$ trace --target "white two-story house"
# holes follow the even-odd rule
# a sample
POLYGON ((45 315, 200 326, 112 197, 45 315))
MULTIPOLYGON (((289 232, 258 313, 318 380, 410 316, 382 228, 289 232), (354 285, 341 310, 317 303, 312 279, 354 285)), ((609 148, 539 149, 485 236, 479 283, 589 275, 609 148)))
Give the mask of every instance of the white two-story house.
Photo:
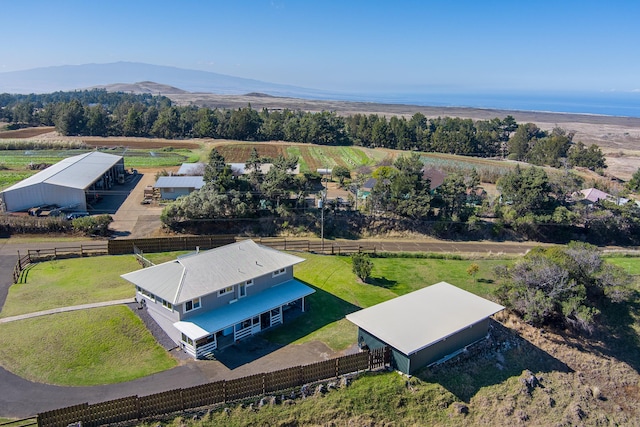
POLYGON ((305 259, 257 244, 250 239, 214 249, 181 256, 174 260, 125 274, 120 276, 136 286, 136 299, 145 305, 149 313, 176 343, 194 358, 203 358, 218 349, 271 327, 282 323, 285 313, 305 312, 305 298, 316 291, 293 278, 293 266, 305 259))

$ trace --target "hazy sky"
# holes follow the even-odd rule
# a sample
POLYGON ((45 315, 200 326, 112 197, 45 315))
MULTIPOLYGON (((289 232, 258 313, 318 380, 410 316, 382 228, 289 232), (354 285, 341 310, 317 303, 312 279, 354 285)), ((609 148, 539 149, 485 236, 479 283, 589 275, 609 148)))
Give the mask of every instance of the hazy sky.
POLYGON ((640 0, 589 1, 547 0, 394 1, 356 0, 179 0, 0 0, 3 41, 0 51, 0 72, 48 66, 129 61, 196 69, 271 82, 329 90, 349 90, 399 91, 406 89, 429 91, 545 90, 640 91, 640 0))

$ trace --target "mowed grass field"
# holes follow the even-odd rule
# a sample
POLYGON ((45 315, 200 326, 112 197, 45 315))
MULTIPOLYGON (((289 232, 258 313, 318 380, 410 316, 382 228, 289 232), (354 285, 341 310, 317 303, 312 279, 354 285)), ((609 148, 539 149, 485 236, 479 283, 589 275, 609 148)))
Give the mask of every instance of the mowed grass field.
MULTIPOLYGON (((236 405, 229 413, 213 412, 198 422, 178 418, 175 425, 268 425, 273 418, 294 425, 334 423, 360 425, 394 424, 403 425, 512 425, 523 419, 532 421, 534 425, 551 425, 563 421, 564 425, 578 425, 580 420, 609 420, 611 425, 632 425, 639 398, 632 393, 639 381, 633 358, 638 350, 640 315, 636 280, 634 301, 608 308, 602 315, 610 321, 612 312, 624 314, 611 337, 626 351, 610 354, 606 344, 588 337, 580 341, 548 331, 544 334, 526 325, 518 327, 507 316, 501 320, 518 332, 506 332, 509 338, 496 356, 480 355, 475 359, 437 369, 429 369, 408 380, 394 372, 367 374, 355 380, 350 387, 298 402, 290 406, 268 406, 252 411, 236 405), (524 390, 521 379, 527 377, 527 369, 540 378, 542 386, 531 392, 524 390), (468 408, 468 414, 456 411, 460 404, 468 408)), ((86 385, 118 382, 137 378, 175 366, 175 362, 159 347, 134 313, 126 307, 107 307, 0 324, 0 365, 17 374, 35 381, 69 385, 86 385)), ((263 337, 283 345, 295 345, 315 340, 322 341, 337 353, 356 344, 356 327, 343 318, 347 314, 443 280, 491 300, 497 284, 494 269, 496 265, 512 263, 515 259, 372 258, 374 266, 369 283, 363 283, 352 273, 351 257, 295 253, 307 260, 295 267, 295 276, 317 290, 307 300, 308 312, 285 325, 266 332, 263 337), (480 269, 474 278, 466 270, 473 263, 480 269)), ((14 305, 48 306, 49 294, 81 293, 84 300, 101 300, 105 293, 133 292, 129 284, 117 285, 119 274, 139 268, 132 256, 104 257, 38 263, 30 272, 25 285, 36 292, 26 293, 23 285, 10 289, 6 310, 18 312, 14 305), (67 288, 57 282, 75 282, 67 288)), ((622 266, 633 274, 640 272, 640 258, 608 257, 607 262, 622 266)), ((167 261, 184 252, 147 254, 156 263, 167 261)))
MULTIPOLYGON (((145 357, 154 359, 159 350, 148 332, 139 332, 138 317, 121 314, 127 307, 109 307, 103 309, 64 313, 0 324, 0 365, 13 372, 35 381, 69 385, 83 385, 115 382, 148 375, 150 371, 145 357), (133 353, 143 351, 148 355, 140 358, 129 358, 128 345, 133 353), (78 366, 82 368, 58 371, 57 364, 78 366), (49 334, 57 340, 69 339, 70 345, 53 344, 49 334), (34 361, 34 354, 48 354, 46 361, 34 361), (110 366, 111 374, 104 377, 103 365, 110 366), (111 325, 111 329, 103 330, 104 322, 111 325), (111 341, 116 351, 108 350, 111 341), (69 352, 69 345, 76 349, 69 352)), ((473 261, 481 266, 477 277, 491 281, 493 265, 507 260, 446 261, 437 259, 388 258, 375 259, 371 283, 361 283, 351 271, 351 258, 295 253, 307 260, 294 268, 296 277, 314 287, 316 291, 308 300, 309 311, 283 328, 276 328, 266 333, 266 338, 284 345, 302 343, 315 340, 322 341, 335 351, 343 350, 354 344, 356 339, 355 327, 343 318, 346 314, 437 282, 448 276, 452 284, 490 295, 490 287, 478 287, 477 281, 466 274, 466 270, 473 261)), ((12 286, 0 316, 4 317, 66 306, 133 297, 133 287, 121 278, 121 274, 140 268, 134 257, 126 255, 55 260, 36 264, 28 273, 26 283, 12 286)), ((156 263, 168 261, 185 252, 147 255, 156 263)), ((163 370, 174 365, 163 363, 163 370)))

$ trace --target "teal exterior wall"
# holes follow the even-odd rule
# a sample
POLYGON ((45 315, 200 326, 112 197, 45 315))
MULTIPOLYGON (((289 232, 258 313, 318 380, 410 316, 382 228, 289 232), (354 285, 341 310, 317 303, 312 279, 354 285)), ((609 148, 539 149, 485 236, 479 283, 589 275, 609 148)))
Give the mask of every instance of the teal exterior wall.
MULTIPOLYGON (((489 317, 481 321, 467 327, 444 339, 414 353, 410 355, 405 354, 392 347, 392 367, 402 372, 409 374, 414 374, 419 370, 469 345, 486 337, 488 331, 489 321, 489 317)), ((358 342, 361 347, 365 345, 371 349, 384 348, 387 344, 362 328, 358 328, 358 342)))
POLYGON ((488 331, 489 319, 487 318, 479 322, 459 331, 443 340, 435 343, 409 356, 410 362, 410 368, 407 373, 412 374, 420 369, 445 357, 469 345, 486 337, 488 331))

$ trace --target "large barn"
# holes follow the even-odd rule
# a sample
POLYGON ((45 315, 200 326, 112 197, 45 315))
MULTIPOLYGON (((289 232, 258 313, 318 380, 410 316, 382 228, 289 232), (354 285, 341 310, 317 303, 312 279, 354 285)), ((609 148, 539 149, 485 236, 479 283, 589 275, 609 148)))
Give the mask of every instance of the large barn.
POLYGON ((119 179, 123 179, 125 171, 123 157, 96 151, 88 153, 67 158, 24 180, 0 192, 0 198, 7 212, 13 212, 24 211, 30 208, 45 205, 56 205, 60 207, 71 207, 75 210, 87 211, 87 198, 95 197, 99 192, 110 189, 119 179))
POLYGON ((393 363, 396 369, 408 374, 412 374, 424 367, 454 355, 468 346, 485 338, 488 333, 489 317, 505 308, 445 282, 441 282, 350 314, 345 317, 358 326, 358 342, 360 346, 373 349, 389 346, 391 350, 393 363))

